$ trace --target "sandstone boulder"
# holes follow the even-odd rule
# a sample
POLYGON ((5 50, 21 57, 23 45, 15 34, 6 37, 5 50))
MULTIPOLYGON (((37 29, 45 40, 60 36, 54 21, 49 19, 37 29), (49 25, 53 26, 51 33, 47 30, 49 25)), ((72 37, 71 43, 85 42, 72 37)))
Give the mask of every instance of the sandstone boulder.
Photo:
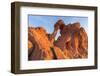
POLYGON ((46 37, 46 32, 43 28, 39 27, 40 28, 34 28, 32 27, 28 29, 28 38, 32 43, 34 46, 33 52, 32 53, 30 57, 28 58, 31 60, 35 60, 48 59, 52 59, 53 56, 51 51, 50 50, 51 45, 49 41, 47 35, 46 37), (44 57, 43 58, 43 56, 44 56, 44 57))

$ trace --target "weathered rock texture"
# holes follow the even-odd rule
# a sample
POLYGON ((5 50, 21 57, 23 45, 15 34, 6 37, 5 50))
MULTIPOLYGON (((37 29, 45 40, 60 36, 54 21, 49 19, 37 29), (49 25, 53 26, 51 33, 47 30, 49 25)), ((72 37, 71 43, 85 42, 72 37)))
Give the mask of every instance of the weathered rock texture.
POLYGON ((33 28, 35 27, 29 27, 28 30, 28 56, 29 60, 45 60, 60 59, 66 59, 81 58, 87 58, 88 54, 88 37, 86 32, 84 28, 82 27, 81 26, 79 22, 78 22, 71 24, 66 25, 62 20, 58 20, 55 24, 54 26, 54 30, 52 34, 48 34, 44 28, 43 27, 39 27, 33 28), (55 37, 58 31, 59 29, 60 31, 61 37, 60 35, 56 41, 55 42, 55 37))

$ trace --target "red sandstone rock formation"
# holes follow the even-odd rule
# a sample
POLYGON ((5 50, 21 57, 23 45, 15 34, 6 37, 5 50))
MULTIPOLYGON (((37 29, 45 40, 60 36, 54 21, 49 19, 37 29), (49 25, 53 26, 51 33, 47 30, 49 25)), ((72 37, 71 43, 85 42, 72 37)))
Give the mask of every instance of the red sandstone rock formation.
POLYGON ((49 60, 54 59, 54 53, 56 57, 56 59, 65 59, 65 57, 62 51, 58 48, 53 46, 51 42, 49 41, 46 31, 45 32, 44 28, 40 27, 35 28, 31 27, 29 27, 28 32, 28 40, 31 42, 28 42, 29 60, 49 60), (34 48, 31 50, 32 46, 34 48), (54 49, 53 51, 51 48, 51 47, 54 49), (30 53, 31 52, 31 55, 30 53))
POLYGON ((30 57, 28 58, 31 60, 37 60, 41 59, 39 60, 44 59, 52 59, 53 55, 52 57, 52 52, 50 50, 51 45, 49 41, 47 35, 46 37, 46 32, 42 27, 34 28, 33 29, 32 27, 28 29, 28 38, 32 43, 34 48, 32 53, 30 57), (44 56, 44 57, 43 58, 43 56, 44 56))
POLYGON ((59 20, 55 23, 54 28, 54 32, 52 34, 48 34, 44 28, 43 27, 39 27, 33 28, 35 27, 29 27, 28 30, 28 55, 29 60, 45 60, 60 59, 65 59, 80 58, 87 58, 88 54, 88 37, 86 32, 84 28, 82 27, 81 26, 79 22, 73 23, 75 24, 70 24, 66 25, 62 20, 59 20), (58 31, 59 29, 60 31, 61 36, 58 37, 57 41, 54 41, 56 35, 58 31))

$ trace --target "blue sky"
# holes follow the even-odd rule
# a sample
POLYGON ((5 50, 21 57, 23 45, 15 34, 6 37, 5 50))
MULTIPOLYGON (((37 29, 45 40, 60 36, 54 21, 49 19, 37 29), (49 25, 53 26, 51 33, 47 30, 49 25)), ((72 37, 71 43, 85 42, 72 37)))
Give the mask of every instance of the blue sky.
MULTIPOLYGON (((84 27, 87 32, 88 32, 87 28, 88 30, 88 18, 87 17, 83 17, 69 16, 48 16, 44 15, 46 16, 42 15, 30 15, 28 16, 29 26, 38 27, 40 26, 45 28, 48 33, 52 33, 54 29, 54 24, 60 19, 62 19, 66 25, 70 23, 80 22, 81 26, 84 27)), ((57 37, 59 35, 58 33, 57 37)))

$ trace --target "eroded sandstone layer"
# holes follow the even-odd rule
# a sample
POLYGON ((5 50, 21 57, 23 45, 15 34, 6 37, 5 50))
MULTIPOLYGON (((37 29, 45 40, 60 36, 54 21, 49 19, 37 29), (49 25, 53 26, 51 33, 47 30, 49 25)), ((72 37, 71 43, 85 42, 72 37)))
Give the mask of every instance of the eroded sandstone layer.
POLYGON ((88 37, 87 33, 83 27, 82 28, 79 22, 78 22, 71 24, 67 24, 67 25, 62 21, 64 20, 58 20, 54 25, 54 30, 52 34, 48 34, 44 28, 42 27, 29 27, 28 30, 28 56, 29 60, 45 60, 60 59, 68 59, 83 58, 87 58, 88 54, 88 37), (57 38, 59 39, 55 40, 56 35, 58 31, 59 30, 60 30, 60 34, 62 34, 57 38))

